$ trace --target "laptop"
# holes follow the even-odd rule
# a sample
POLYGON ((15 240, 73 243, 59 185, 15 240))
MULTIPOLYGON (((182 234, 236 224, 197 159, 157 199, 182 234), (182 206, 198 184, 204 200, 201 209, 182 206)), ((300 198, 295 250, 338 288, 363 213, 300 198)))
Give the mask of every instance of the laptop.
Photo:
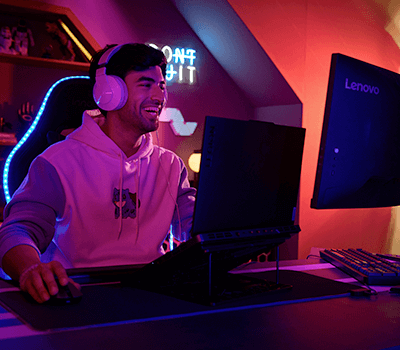
MULTIPOLYGON (((136 287, 161 293, 203 304, 212 305, 231 299, 233 295, 243 295, 244 291, 260 290, 260 283, 250 279, 228 273, 234 268, 253 259, 262 253, 266 253, 301 231, 296 221, 296 214, 305 131, 303 128, 285 126, 259 121, 247 121, 207 116, 204 129, 198 190, 196 198, 191 238, 171 251, 124 278, 123 283, 136 287)), ((290 287, 264 280, 262 284, 273 290, 290 287)))

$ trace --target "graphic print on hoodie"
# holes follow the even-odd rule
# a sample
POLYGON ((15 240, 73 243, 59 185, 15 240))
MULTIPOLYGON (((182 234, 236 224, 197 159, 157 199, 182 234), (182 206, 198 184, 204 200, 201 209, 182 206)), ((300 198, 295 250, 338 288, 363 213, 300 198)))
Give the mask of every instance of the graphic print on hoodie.
MULTIPOLYGON (((121 202, 122 210, 122 218, 125 219, 129 217, 134 218, 136 218, 136 193, 134 194, 130 193, 128 189, 123 189, 122 196, 122 204, 121 202)), ((113 202, 116 208, 115 209, 115 219, 118 219, 120 215, 120 190, 115 188, 114 189, 113 198, 113 202)), ((140 201, 139 203, 139 208, 140 206, 140 201)))

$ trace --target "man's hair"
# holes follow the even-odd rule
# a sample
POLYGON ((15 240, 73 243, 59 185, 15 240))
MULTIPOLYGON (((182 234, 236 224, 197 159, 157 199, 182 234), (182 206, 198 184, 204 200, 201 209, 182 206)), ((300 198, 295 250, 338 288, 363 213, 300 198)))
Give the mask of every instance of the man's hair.
MULTIPOLYGON (((130 71, 143 71, 155 66, 159 66, 161 68, 163 76, 166 77, 166 70, 167 60, 164 54, 159 50, 145 44, 135 43, 129 43, 123 45, 118 51, 113 54, 106 65, 106 75, 114 75, 124 79, 130 71)), ((114 44, 112 45, 108 45, 103 49, 99 51, 93 56, 89 70, 89 75, 93 86, 95 85, 96 79, 96 72, 99 67, 98 63, 103 54, 109 49, 118 45, 114 44)), ((102 114, 106 115, 105 111, 101 110, 102 114)))
MULTIPOLYGON (((106 74, 119 76, 123 80, 130 71, 143 71, 155 66, 159 66, 165 78, 167 61, 165 55, 159 50, 145 44, 133 43, 124 44, 117 52, 113 54, 106 66, 106 74)), ((89 72, 90 77, 94 86, 98 63, 102 55, 110 48, 118 45, 107 45, 106 47, 95 54, 92 59, 89 72)))

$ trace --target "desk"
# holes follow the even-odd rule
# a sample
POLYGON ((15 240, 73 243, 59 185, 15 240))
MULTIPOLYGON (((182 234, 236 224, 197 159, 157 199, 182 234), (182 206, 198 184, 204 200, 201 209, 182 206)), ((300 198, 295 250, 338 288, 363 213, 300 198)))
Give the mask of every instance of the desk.
MULTIPOLYGON (((259 307, 226 309, 215 312, 199 312, 188 315, 136 321, 135 320, 70 329, 42 332, 35 331, 20 322, 12 313, 0 308, 0 349, 109 349, 113 348, 134 349, 295 349, 384 349, 400 345, 400 296, 391 294, 385 288, 379 288, 378 296, 360 297, 343 296, 335 298, 259 307)), ((347 282, 354 281, 337 269, 317 258, 308 260, 288 261, 281 261, 281 269, 301 270, 311 274, 347 282)), ((273 270, 273 263, 255 263, 242 268, 243 272, 273 270)), ((5 291, 8 286, 3 283, 0 287, 0 292, 5 291)))

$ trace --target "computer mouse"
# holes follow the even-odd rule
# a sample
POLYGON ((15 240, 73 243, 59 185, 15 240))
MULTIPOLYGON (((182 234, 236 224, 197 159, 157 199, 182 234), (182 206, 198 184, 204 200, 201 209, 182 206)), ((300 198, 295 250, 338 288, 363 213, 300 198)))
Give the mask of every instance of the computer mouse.
POLYGON ((50 299, 45 303, 52 305, 57 305, 74 304, 80 302, 82 298, 82 292, 71 282, 70 282, 65 286, 61 286, 59 283, 58 286, 59 290, 57 294, 50 297, 50 299))

